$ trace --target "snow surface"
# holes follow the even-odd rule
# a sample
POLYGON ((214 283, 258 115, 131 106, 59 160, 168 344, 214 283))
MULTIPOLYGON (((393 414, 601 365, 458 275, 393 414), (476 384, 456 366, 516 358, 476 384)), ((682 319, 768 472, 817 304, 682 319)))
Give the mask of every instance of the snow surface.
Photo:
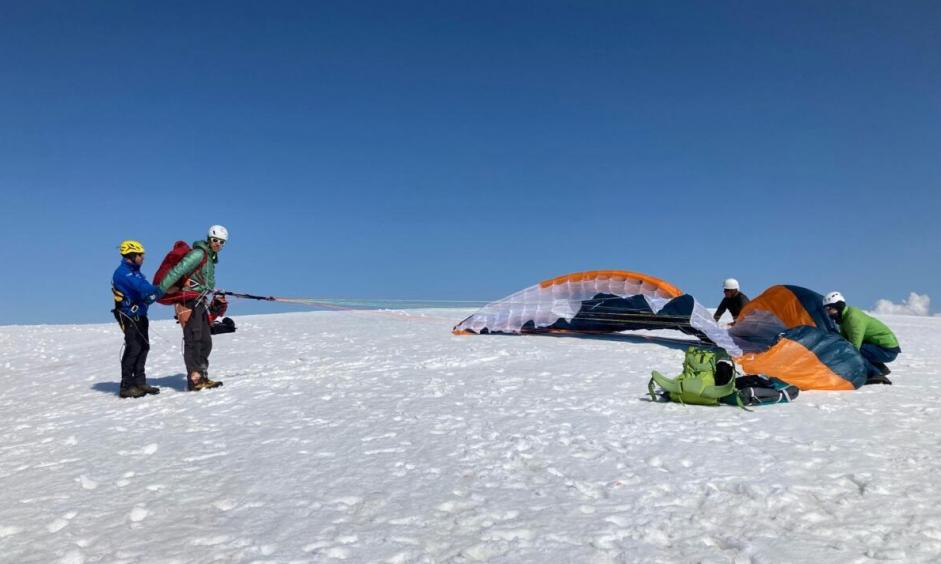
POLYGON ((685 346, 676 340, 518 336, 452 336, 449 329, 470 311, 418 310, 403 312, 322 312, 237 318, 239 332, 216 337, 211 376, 225 381, 223 389, 184 393, 179 328, 169 321, 153 322, 148 373, 163 394, 135 400, 118 398, 120 335, 116 325, 0 327, 0 559, 4 562, 569 562, 928 562, 941 560, 941 383, 941 318, 882 316, 899 336, 904 352, 892 366, 895 386, 870 386, 854 392, 804 392, 794 404, 743 410, 651 403, 645 396, 650 369, 677 374, 685 346))

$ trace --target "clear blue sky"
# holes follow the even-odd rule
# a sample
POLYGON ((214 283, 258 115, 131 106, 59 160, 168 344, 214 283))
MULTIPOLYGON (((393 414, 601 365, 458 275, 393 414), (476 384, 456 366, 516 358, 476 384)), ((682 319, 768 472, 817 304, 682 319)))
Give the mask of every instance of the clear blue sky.
MULTIPOLYGON (((868 308, 880 297, 900 301, 913 290, 941 300, 941 6, 938 2, 150 2, 5 2, 0 9, 0 261, 0 324, 104 322, 110 320, 110 277, 119 260, 115 246, 127 237, 145 244, 149 277, 174 240, 201 238, 212 223, 227 225, 232 235, 217 270, 220 288, 288 296, 489 300, 566 272, 606 268, 636 270, 665 278, 712 306, 721 298, 721 279, 735 275, 750 296, 775 283, 795 283, 823 292, 838 288, 853 302, 868 308)), ((285 310, 266 304, 238 302, 232 314, 285 310)))

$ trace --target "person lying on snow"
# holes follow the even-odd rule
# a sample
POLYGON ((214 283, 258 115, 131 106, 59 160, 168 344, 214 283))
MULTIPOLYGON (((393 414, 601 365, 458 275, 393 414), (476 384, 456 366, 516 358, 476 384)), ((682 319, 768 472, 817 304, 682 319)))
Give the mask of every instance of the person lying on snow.
POLYGON ((901 351, 898 340, 891 330, 882 322, 868 315, 856 307, 848 306, 842 294, 835 290, 824 297, 823 304, 828 315, 839 325, 841 334, 854 346, 867 361, 869 370, 867 384, 892 384, 886 376, 892 371, 885 364, 894 361, 901 351))

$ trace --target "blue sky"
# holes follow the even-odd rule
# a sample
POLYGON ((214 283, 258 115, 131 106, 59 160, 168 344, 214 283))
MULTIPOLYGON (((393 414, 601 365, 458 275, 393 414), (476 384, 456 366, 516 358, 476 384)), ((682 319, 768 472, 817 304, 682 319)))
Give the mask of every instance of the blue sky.
MULTIPOLYGON (((0 324, 104 322, 110 320, 110 277, 119 260, 115 246, 127 237, 146 245, 148 277, 175 240, 202 238, 210 223, 226 224, 232 235, 218 268, 218 286, 236 291, 317 298, 493 299, 552 276, 581 270, 619 268, 661 276, 713 306, 721 297, 721 279, 735 275, 750 296, 775 283, 795 283, 823 292, 839 288, 851 302, 870 308, 881 297, 901 302, 911 290, 941 299, 941 33, 941 4, 934 2, 254 2, 9 2, 0 7, 0 238, 0 324)), ((231 314, 284 311, 283 306, 238 302, 231 314)))

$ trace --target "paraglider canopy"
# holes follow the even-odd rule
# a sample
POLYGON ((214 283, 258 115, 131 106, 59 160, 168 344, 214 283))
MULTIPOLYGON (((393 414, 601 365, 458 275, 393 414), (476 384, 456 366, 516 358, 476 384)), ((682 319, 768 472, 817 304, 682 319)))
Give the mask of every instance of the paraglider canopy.
POLYGON ((453 332, 460 335, 498 333, 522 334, 545 333, 610 333, 642 329, 675 329, 714 343, 734 354, 741 352, 729 338, 726 332, 714 322, 709 312, 689 295, 685 295, 678 287, 662 279, 642 273, 617 270, 601 270, 568 274, 543 281, 485 306, 453 328, 453 332))

